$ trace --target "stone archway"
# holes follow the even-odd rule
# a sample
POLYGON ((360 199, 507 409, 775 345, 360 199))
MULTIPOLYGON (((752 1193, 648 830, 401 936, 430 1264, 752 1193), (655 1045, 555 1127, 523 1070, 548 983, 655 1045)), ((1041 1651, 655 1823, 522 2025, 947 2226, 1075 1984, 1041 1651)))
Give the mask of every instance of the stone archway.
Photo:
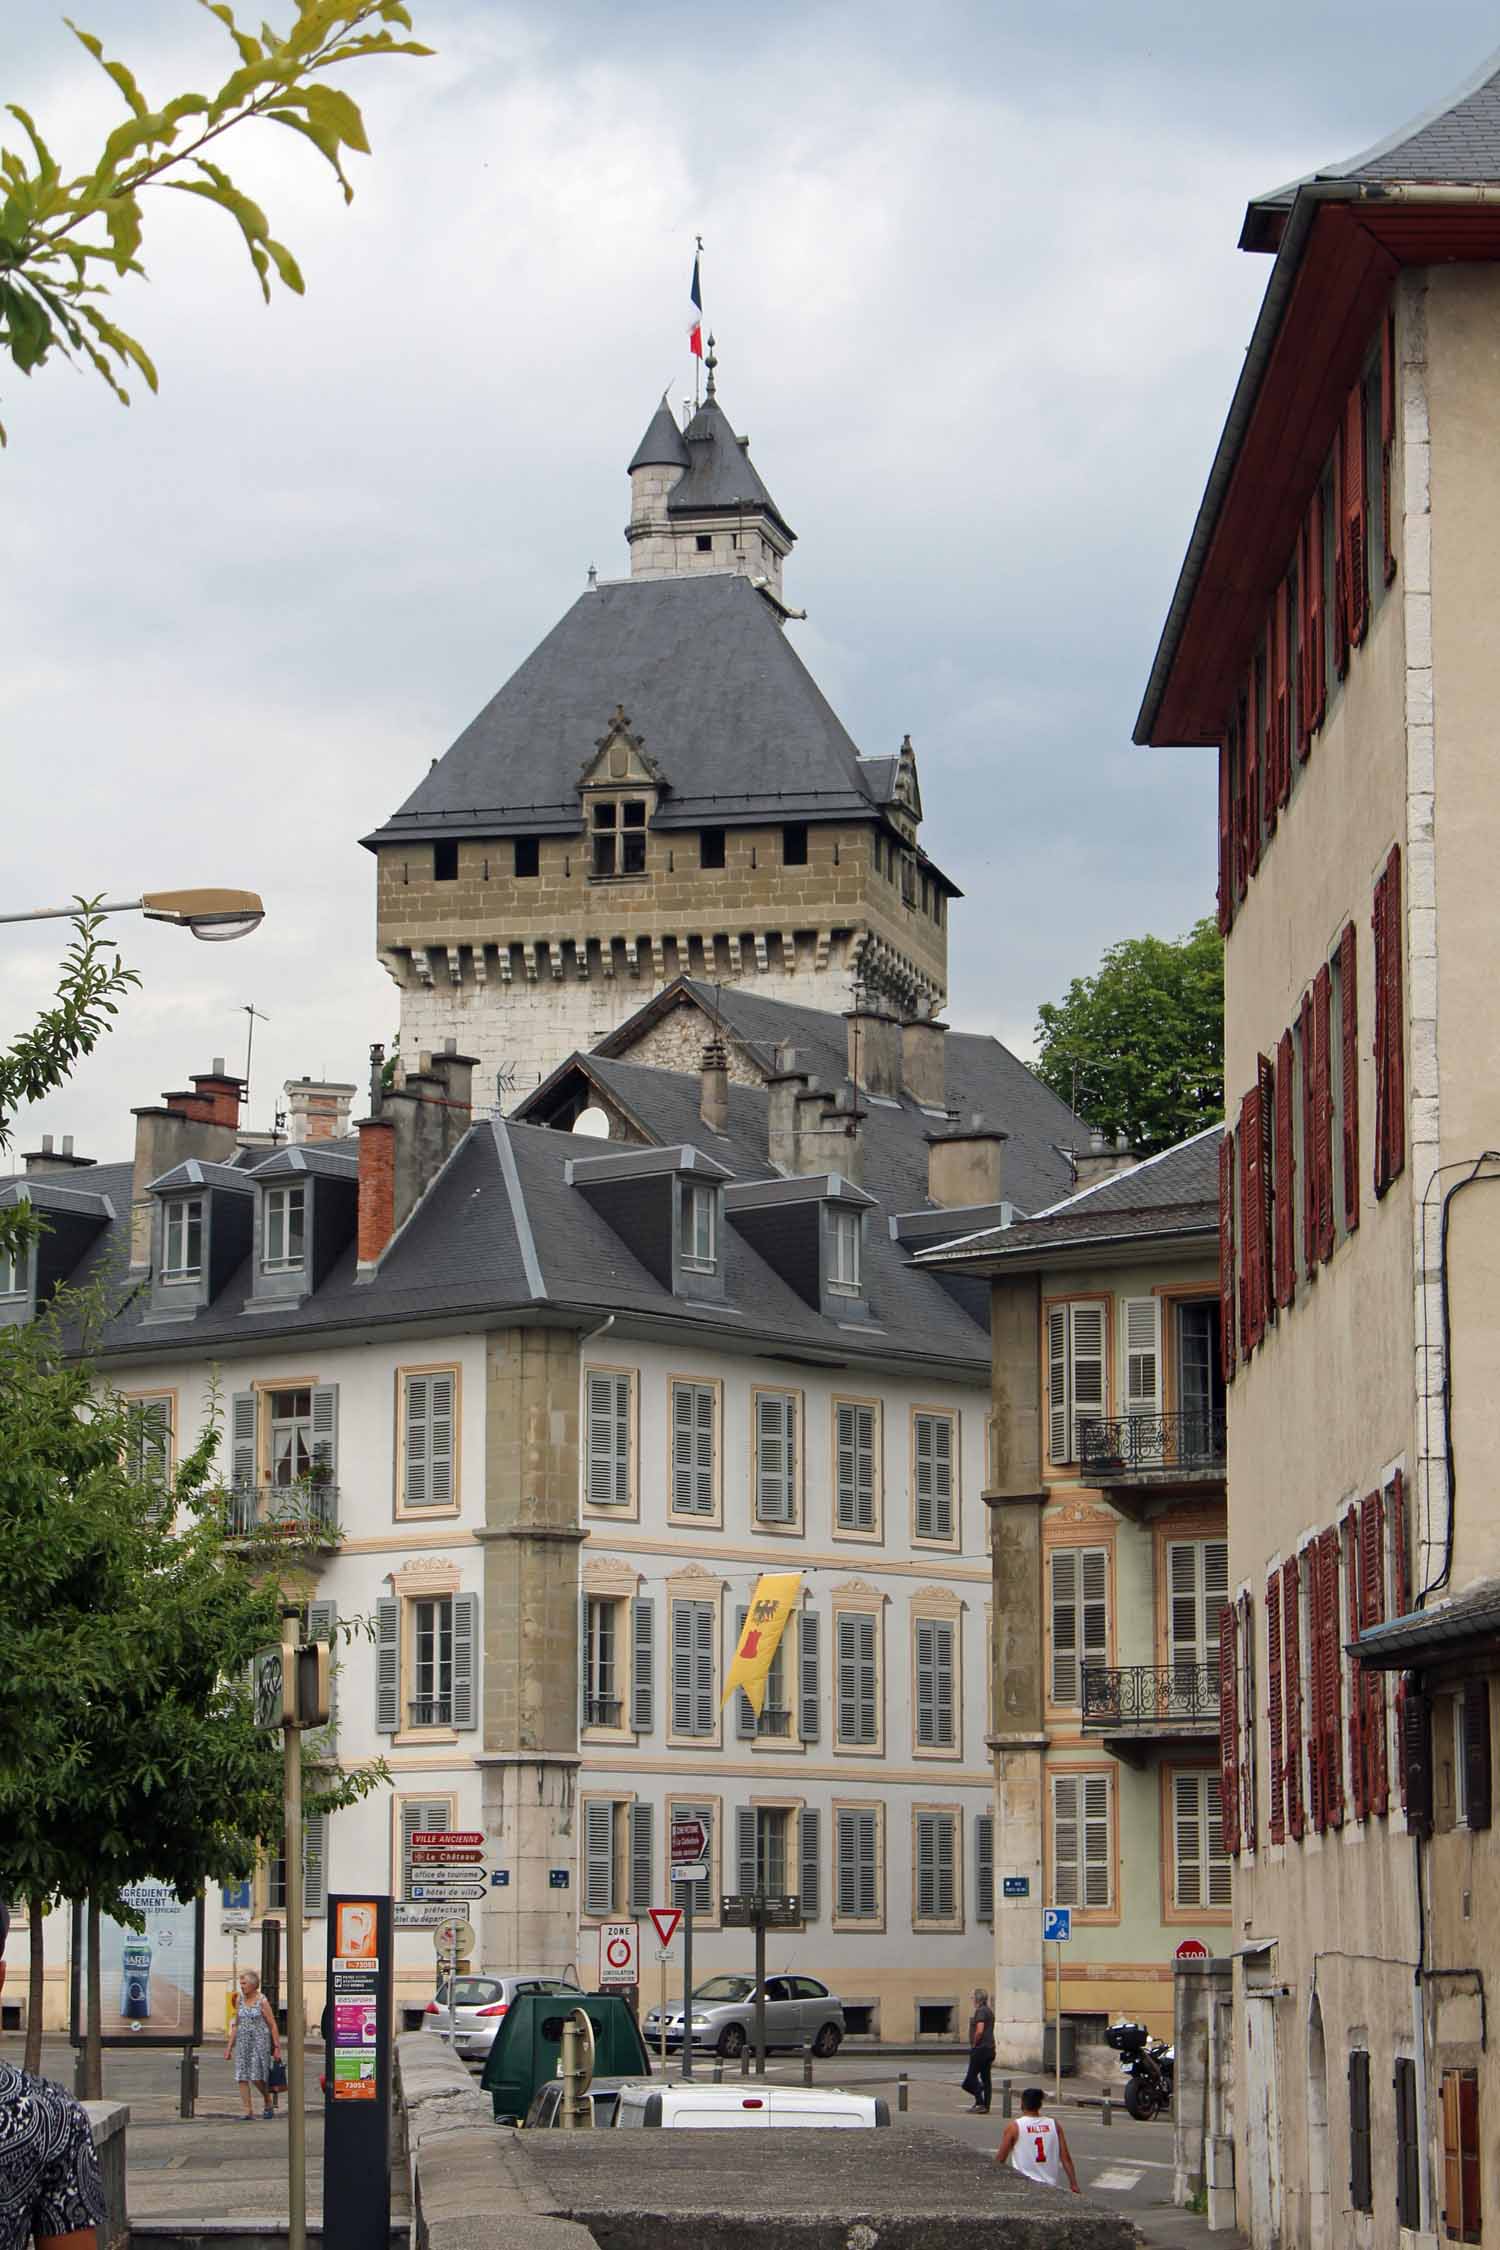
POLYGON ((1308 2029, 1308 2081, 1307 2124, 1309 2239, 1310 2250, 1330 2250, 1329 2137, 1326 2046, 1321 2005, 1315 1992, 1312 1999, 1308 2029))

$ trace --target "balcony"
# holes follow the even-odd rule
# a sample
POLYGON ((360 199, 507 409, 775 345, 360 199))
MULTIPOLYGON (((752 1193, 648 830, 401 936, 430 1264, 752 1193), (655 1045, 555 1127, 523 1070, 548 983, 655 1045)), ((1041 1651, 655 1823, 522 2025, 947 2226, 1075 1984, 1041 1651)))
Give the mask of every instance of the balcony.
POLYGON ((1101 1736, 1116 1755, 1133 1765, 1146 1764, 1153 1752, 1186 1744, 1216 1741, 1219 1721, 1219 1666, 1216 1660, 1159 1666, 1141 1665, 1118 1668, 1083 1667, 1082 1729, 1085 1734, 1101 1736))
POLYGON ((792 1713, 789 1709, 780 1709, 765 1705, 758 1716, 756 1728, 757 1736, 785 1739, 790 1738, 792 1713))
POLYGON ((585 1722, 587 1726, 615 1730, 620 1728, 623 1704, 621 1697, 589 1694, 585 1699, 585 1722))
POLYGON ((339 1489, 335 1484, 306 1482, 288 1485, 237 1486, 224 1493, 225 1528, 229 1539, 264 1543, 274 1540, 295 1548, 326 1549, 337 1545, 339 1537, 339 1489))
POLYGON ((429 1728, 450 1728, 452 1724, 452 1710, 451 1699, 443 1697, 434 1698, 430 1697, 411 1701, 408 1705, 408 1728, 414 1730, 429 1728))
POLYGON ((1079 1472, 1081 1481, 1109 1489, 1112 1495, 1135 1495, 1139 1498, 1163 1492, 1196 1491, 1223 1482, 1226 1472, 1226 1432, 1223 1408, 1168 1414, 1132 1414, 1105 1419, 1081 1419, 1078 1426, 1079 1472))

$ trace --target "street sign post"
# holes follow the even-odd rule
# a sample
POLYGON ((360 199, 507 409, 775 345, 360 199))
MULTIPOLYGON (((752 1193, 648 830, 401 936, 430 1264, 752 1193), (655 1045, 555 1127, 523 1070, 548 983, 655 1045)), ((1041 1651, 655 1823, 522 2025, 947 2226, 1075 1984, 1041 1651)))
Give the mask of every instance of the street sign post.
POLYGON ((1062 2053, 1062 1945, 1071 1940, 1071 1907, 1054 1905, 1043 1909, 1043 1940, 1055 1946, 1055 2017, 1054 2028, 1055 2098, 1060 2108, 1061 2101, 1062 2053))
POLYGON ((655 1929, 659 1943, 664 1948, 670 1946, 683 1919, 682 1909, 674 1907, 650 1909, 650 1919, 655 1929))
MULTIPOLYGON (((663 2075, 666 2069, 667 1983, 667 1967, 670 1946, 683 1919, 682 1909, 675 1907, 649 1909, 650 1917, 659 1942, 657 1956, 660 1966, 659 2003, 659 2039, 663 2075)), ((690 2010, 685 1997, 684 2012, 684 2038, 690 2033, 690 2010)))
POLYGON ((765 2076, 767 2052, 765 2008, 765 1940, 767 1927, 795 1926, 801 1920, 800 1897, 796 1894, 773 1894, 758 1890, 750 1893, 725 1895, 721 1908, 721 1927, 751 1927, 755 1934, 755 2019, 756 2075, 765 2076))
POLYGON ((708 1880, 709 1830, 703 1818, 695 1814, 674 1813, 670 1826, 670 1884, 682 1883, 683 1913, 683 2035, 681 2051, 681 2076, 685 2081, 692 2078, 693 1916, 693 1883, 708 1880))

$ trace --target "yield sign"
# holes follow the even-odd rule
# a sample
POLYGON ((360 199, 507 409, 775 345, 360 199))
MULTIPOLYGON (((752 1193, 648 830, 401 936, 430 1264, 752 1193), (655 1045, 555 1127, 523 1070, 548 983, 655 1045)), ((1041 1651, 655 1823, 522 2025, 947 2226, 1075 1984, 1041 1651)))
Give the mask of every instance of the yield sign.
POLYGON ((659 1942, 664 1948, 670 1944, 683 1918, 682 1910, 674 1908, 650 1909, 650 1918, 655 1928, 659 1942))

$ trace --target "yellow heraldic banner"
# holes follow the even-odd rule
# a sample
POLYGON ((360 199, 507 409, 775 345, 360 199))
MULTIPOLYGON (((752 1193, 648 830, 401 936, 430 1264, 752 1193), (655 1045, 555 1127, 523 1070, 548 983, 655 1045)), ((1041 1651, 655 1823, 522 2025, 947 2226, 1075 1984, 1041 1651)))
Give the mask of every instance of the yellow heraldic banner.
POLYGON ((758 1580, 728 1675, 721 1708, 739 1688, 744 1691, 758 1719, 763 1706, 767 1676, 786 1627, 800 1597, 801 1573, 763 1575, 758 1580))

